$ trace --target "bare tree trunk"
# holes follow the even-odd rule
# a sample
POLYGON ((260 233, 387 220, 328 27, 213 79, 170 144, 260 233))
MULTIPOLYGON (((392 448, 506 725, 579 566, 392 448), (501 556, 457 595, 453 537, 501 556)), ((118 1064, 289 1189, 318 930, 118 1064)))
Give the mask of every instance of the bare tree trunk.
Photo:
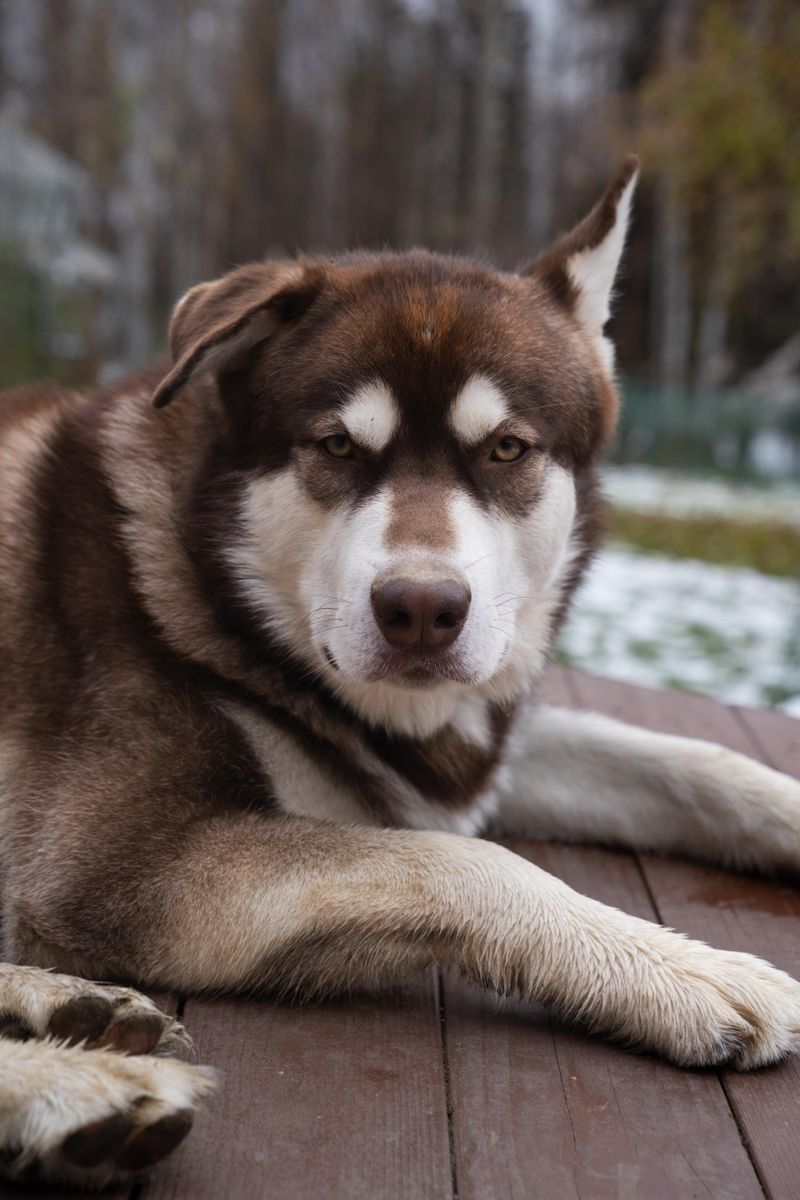
POLYGON ((6 0, 0 0, 0 98, 1 100, 5 88, 6 78, 6 48, 5 44, 6 26, 8 15, 6 0))
POLYGON ((123 86, 134 99, 123 164, 123 186, 117 208, 117 228, 121 250, 123 286, 120 290, 120 300, 126 313, 120 325, 123 330, 123 358, 128 365, 144 361, 153 350, 154 340, 151 318, 154 291, 156 192, 157 188, 152 150, 157 138, 158 122, 153 106, 151 82, 152 44, 157 35, 157 14, 154 0, 139 0, 139 4, 126 6, 120 17, 124 30, 119 63, 123 86))
POLYGON ((437 242, 437 222, 439 206, 435 181, 438 173, 452 188, 455 172, 446 168, 445 161, 446 147, 453 142, 453 131, 459 127, 455 123, 447 129, 444 142, 442 142, 442 121, 447 119, 449 93, 456 72, 445 69, 449 48, 447 32, 441 19, 432 19, 427 26, 428 43, 425 49, 425 61, 429 77, 429 92, 430 106, 426 136, 419 138, 417 181, 417 194, 412 214, 406 221, 404 236, 407 242, 437 242))
POLYGON ((432 236, 436 244, 454 248, 458 245, 461 228, 459 220, 459 194, 460 190, 459 157, 460 146, 459 131, 463 128, 465 96, 462 73, 464 30, 461 14, 457 8, 452 13, 450 27, 442 20, 434 26, 433 69, 436 77, 437 105, 434 123, 430 138, 430 159, 427 183, 429 216, 424 239, 432 236))
POLYGON ((344 116, 342 92, 347 50, 358 24, 359 10, 341 0, 327 0, 323 7, 311 0, 295 0, 288 10, 296 23, 295 35, 303 54, 298 73, 306 90, 312 89, 319 135, 317 156, 313 166, 315 200, 317 207, 314 225, 314 248, 338 249, 346 239, 346 221, 342 209, 345 136, 343 126, 344 116))
POLYGON ((529 241, 529 254, 538 253, 554 231, 554 200, 556 181, 556 145, 553 95, 554 81, 553 62, 557 55, 557 37, 553 25, 557 26, 561 19, 558 7, 537 1, 533 6, 533 52, 531 56, 531 105, 528 159, 527 233, 529 241))
MULTIPOLYGON (((654 260, 653 344, 656 348, 657 377, 664 396, 685 388, 688 384, 692 321, 691 292, 691 270, 689 248, 689 217, 673 171, 668 169, 659 182, 656 194, 654 260)), ((672 0, 665 19, 664 55, 668 69, 675 64, 687 45, 694 0, 672 0)), ((676 147, 675 156, 681 151, 676 147)))
POLYGON ((481 0, 478 15, 478 53, 475 74, 471 190, 467 231, 470 242, 475 246, 486 246, 490 238, 497 196, 497 151, 499 122, 497 76, 502 46, 502 26, 504 5, 496 0, 481 0))
MULTIPOLYGON (((733 286, 734 237, 736 221, 736 196, 724 180, 720 180, 715 188, 711 235, 708 241, 709 250, 705 275, 706 282, 699 321, 695 375, 696 387, 713 388, 723 383, 728 369, 726 352, 729 315, 733 286)), ((747 17, 754 65, 762 50, 772 10, 771 0, 751 0, 747 17)))
POLYGON ((728 370, 726 351, 731 284, 731 236, 734 200, 724 183, 719 183, 716 190, 712 220, 713 225, 709 242, 709 257, 698 328, 695 376, 695 386, 700 389, 714 389, 723 383, 728 370))
POLYGON ((665 177, 657 184, 655 222, 655 260, 653 266, 655 293, 653 316, 655 324, 653 343, 657 347, 656 360, 659 385, 664 393, 672 393, 686 387, 688 382, 691 338, 691 287, 688 216, 673 179, 665 177))

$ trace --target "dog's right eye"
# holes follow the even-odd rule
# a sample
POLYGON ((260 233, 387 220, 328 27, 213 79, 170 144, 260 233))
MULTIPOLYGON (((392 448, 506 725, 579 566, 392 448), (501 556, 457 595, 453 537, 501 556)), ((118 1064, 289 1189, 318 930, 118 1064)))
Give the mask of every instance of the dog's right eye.
POLYGON ((351 458, 353 453, 353 444, 350 438, 344 434, 334 434, 323 439, 321 444, 324 450, 332 457, 339 459, 344 459, 351 458))
POLYGON ((514 436, 505 436, 495 446, 490 456, 492 460, 504 463, 512 463, 520 460, 525 454, 527 447, 520 439, 514 436))

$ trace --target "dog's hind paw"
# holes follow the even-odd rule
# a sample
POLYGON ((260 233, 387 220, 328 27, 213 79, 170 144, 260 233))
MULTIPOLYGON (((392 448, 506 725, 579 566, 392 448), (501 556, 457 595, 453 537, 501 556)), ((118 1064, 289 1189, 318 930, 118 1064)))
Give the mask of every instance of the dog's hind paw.
POLYGON ((7 1036, 53 1037, 71 1044, 82 1043, 90 1047, 105 1046, 126 1054, 173 1054, 191 1048, 191 1040, 179 1022, 159 1009, 151 1000, 131 988, 93 983, 74 977, 36 968, 2 964, 0 968, 0 1008, 8 1016, 7 1036))
POLYGON ((94 1050, 47 1041, 9 1044, 0 1050, 0 1090, 14 1094, 11 1113, 0 1115, 0 1162, 5 1173, 15 1178, 56 1180, 96 1188, 142 1173, 176 1148, 191 1129, 198 1105, 214 1086, 213 1071, 167 1058, 115 1055, 106 1048, 94 1050))

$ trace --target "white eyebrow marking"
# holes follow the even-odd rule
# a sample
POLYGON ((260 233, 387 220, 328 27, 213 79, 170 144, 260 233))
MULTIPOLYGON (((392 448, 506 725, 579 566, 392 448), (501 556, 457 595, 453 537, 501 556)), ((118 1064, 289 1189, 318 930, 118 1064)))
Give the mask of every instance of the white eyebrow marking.
POLYGON ((475 375, 466 383, 453 404, 449 417, 451 428, 466 444, 476 444, 492 433, 509 414, 508 406, 502 394, 493 382, 485 376, 475 375))
POLYGON ((381 381, 376 380, 361 385, 339 411, 339 415, 350 437, 358 444, 377 453, 384 450, 396 432, 400 421, 400 415, 397 403, 389 387, 381 381))

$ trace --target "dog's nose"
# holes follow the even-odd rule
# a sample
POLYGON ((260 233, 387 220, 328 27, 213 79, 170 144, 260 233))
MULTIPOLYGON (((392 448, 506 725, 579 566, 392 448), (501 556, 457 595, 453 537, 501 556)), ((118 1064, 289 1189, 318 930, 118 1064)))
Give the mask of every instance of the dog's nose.
POLYGON ((452 578, 436 581, 417 581, 405 578, 392 578, 373 585, 371 599, 376 621, 386 641, 393 647, 408 651, 418 651, 449 646, 456 640, 465 622, 469 609, 471 594, 466 583, 452 578))

